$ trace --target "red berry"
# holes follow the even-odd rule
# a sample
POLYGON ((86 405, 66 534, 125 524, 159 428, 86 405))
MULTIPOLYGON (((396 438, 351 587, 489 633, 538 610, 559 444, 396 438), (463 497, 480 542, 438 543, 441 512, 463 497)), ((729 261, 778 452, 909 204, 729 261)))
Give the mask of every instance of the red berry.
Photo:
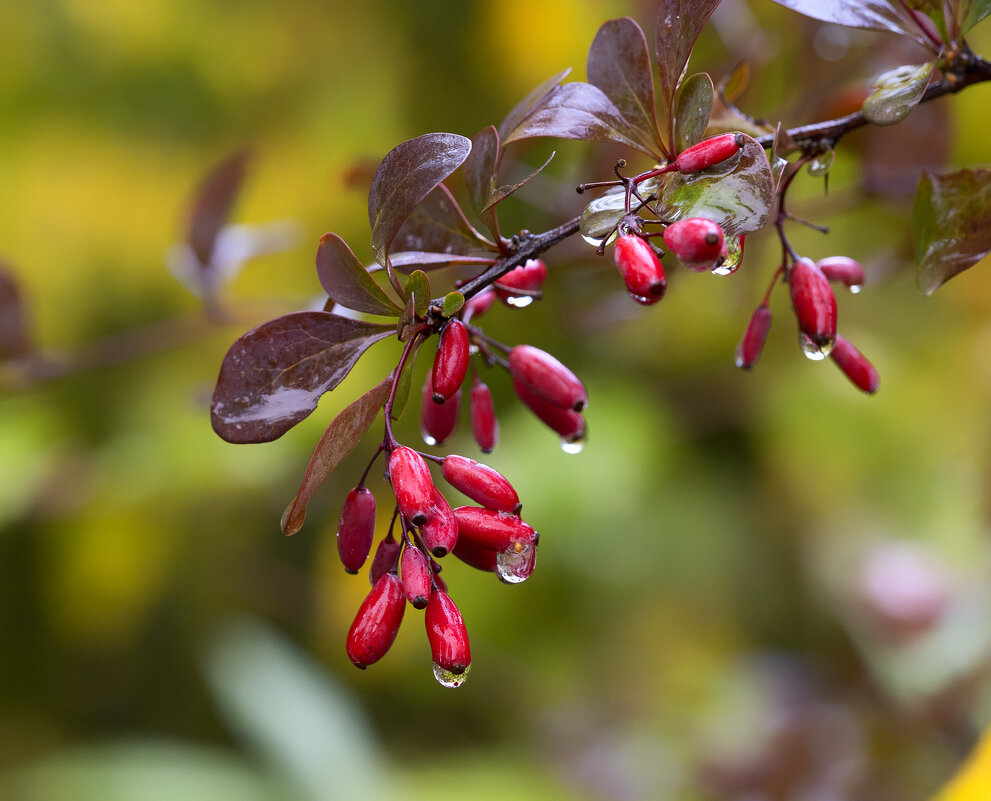
POLYGON ((453 486, 465 495, 488 509, 518 514, 520 507, 518 494, 507 479, 490 467, 467 457, 452 455, 445 458, 443 464, 443 477, 453 486))
POLYGON ((470 398, 472 430, 477 443, 484 453, 491 453, 498 440, 499 427, 495 414, 491 391, 487 385, 476 379, 473 385, 470 398))
POLYGON ((549 403, 537 394, 525 383, 514 380, 514 389, 517 395, 532 412, 545 424, 561 436, 563 441, 569 443, 579 443, 584 440, 586 433, 586 424, 582 415, 570 409, 564 409, 549 403))
POLYGON ((467 672, 471 661, 470 648, 466 628, 459 610, 446 592, 435 590, 431 594, 425 613, 425 625, 438 680, 450 686, 457 686, 464 680, 458 678, 467 672))
POLYGON ((400 562, 402 585, 405 597, 414 608, 423 609, 428 603, 431 587, 431 570, 426 556, 420 549, 414 546, 407 546, 403 551, 400 562))
POLYGON ((478 507, 462 506, 452 510, 458 524, 459 540, 465 539, 477 545, 496 551, 503 551, 519 543, 534 545, 538 538, 537 533, 517 515, 478 507))
POLYGON ((628 292, 638 302, 644 305, 653 304, 662 298, 666 289, 666 279, 663 267, 655 252, 645 240, 637 236, 624 235, 617 239, 614 251, 615 262, 624 280, 628 292))
POLYGON ((547 267, 541 259, 530 259, 524 264, 513 269, 500 278, 494 285, 495 292, 500 299, 509 305, 521 308, 530 304, 533 300, 532 296, 515 294, 512 290, 522 290, 530 292, 535 292, 541 288, 547 276, 547 267))
POLYGON ((466 301, 464 306, 463 317, 466 321, 473 317, 481 317, 491 306, 497 297, 495 293, 491 288, 487 288, 466 301))
POLYGON ((370 583, 374 586, 382 576, 395 570, 400 551, 401 545, 391 534, 381 540, 378 546, 369 571, 370 583))
POLYGON ((441 445, 456 428, 460 408, 461 394, 460 387, 449 400, 442 404, 438 404, 433 401, 434 395, 431 374, 428 372, 424 387, 421 407, 420 428, 422 437, 429 446, 441 445))
POLYGON ((723 230, 715 222, 701 217, 694 217, 678 221, 668 226, 664 231, 663 238, 666 246, 690 269, 697 272, 711 270, 719 259, 726 255, 723 230))
POLYGON ((467 329, 459 319, 450 319, 441 334, 432 370, 433 401, 441 405, 456 393, 462 384, 468 368, 469 358, 469 339, 467 329))
POLYGON ((742 147, 745 141, 741 133, 727 133, 704 140, 688 148, 677 156, 675 165, 679 172, 686 174, 695 173, 721 162, 737 153, 742 147))
POLYGON ((824 358, 832 347, 836 336, 836 303, 834 294, 828 280, 814 262, 806 258, 800 258, 792 266, 789 276, 791 298, 801 332, 807 340, 803 340, 803 349, 810 358, 819 359, 824 358))
POLYGON ((737 348, 736 355, 736 366, 746 370, 752 369, 759 359, 772 323, 772 315, 770 310, 767 306, 762 304, 753 313, 743 337, 737 348))
POLYGON ((350 660, 358 667, 362 669, 382 658, 392 645, 402 620, 405 609, 405 599, 400 579, 393 573, 387 573, 379 579, 362 603, 347 636, 346 649, 350 660))
POLYGON ((568 368, 550 354, 529 345, 522 345, 512 348, 508 357, 510 372, 514 381, 525 384, 537 395, 552 405, 581 412, 587 404, 587 393, 583 384, 568 368))
POLYGON ((346 497, 339 520, 337 539, 339 555, 347 573, 356 574, 368 557, 374 537, 376 504, 373 493, 366 487, 362 486, 351 490, 346 497))
POLYGON ((390 458, 390 476, 396 498, 401 514, 414 525, 421 526, 428 520, 433 500, 434 487, 429 469, 425 461, 418 453, 407 447, 401 446, 392 451, 390 458))
POLYGON ((420 533, 425 547, 436 557, 441 558, 453 549, 458 540, 458 527, 457 522, 445 497, 434 487, 432 498, 432 502, 428 521, 420 527, 420 533))
POLYGON ((828 280, 841 282, 853 291, 859 291, 860 286, 864 283, 865 275, 863 268, 856 260, 843 256, 834 256, 819 260, 816 264, 828 280))
POLYGON ((460 539, 452 551, 454 556, 470 566, 482 571, 491 572, 497 572, 497 552, 479 545, 467 539, 460 539))
POLYGON ((838 334, 830 356, 837 365, 847 376, 853 384, 866 393, 871 394, 875 393, 879 386, 879 375, 875 367, 848 341, 838 334))

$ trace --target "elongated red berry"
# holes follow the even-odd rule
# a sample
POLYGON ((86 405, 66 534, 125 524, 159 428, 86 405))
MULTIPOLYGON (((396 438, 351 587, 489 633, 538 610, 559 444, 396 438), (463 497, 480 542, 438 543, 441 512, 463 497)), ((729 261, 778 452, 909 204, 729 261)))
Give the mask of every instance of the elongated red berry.
POLYGON ((382 576, 395 570, 399 556, 401 545, 390 533, 379 543, 369 571, 369 581, 374 586, 382 576))
POLYGON ((381 659, 389 649, 394 641, 403 617, 406 602, 400 579, 393 573, 387 573, 378 580, 362 603, 347 636, 346 649, 350 660, 358 667, 363 669, 381 659))
POLYGON ((428 371, 424 387, 421 405, 420 428, 422 437, 427 445, 434 446, 442 444, 456 428, 460 408, 461 396, 460 388, 444 404, 438 404, 433 401, 434 396, 431 375, 428 371))
POLYGON ((836 303, 832 288, 824 274, 810 259, 800 258, 792 266, 789 276, 789 280, 792 303, 803 339, 803 350, 808 357, 817 360, 825 357, 833 346, 836 335, 836 303))
POLYGON ((625 235, 617 239, 614 251, 614 260, 623 278, 628 292, 638 303, 649 305, 658 302, 666 292, 666 279, 663 267, 655 252, 646 241, 637 236, 625 235))
POLYGON ((435 677, 445 686, 458 686, 462 683, 469 668, 471 660, 470 648, 466 627, 460 612, 446 592, 435 590, 431 594, 425 613, 425 625, 433 659, 435 677))
POLYGON ((846 375, 854 385, 866 393, 871 394, 875 393, 879 386, 879 375, 875 367, 864 357, 860 351, 842 336, 837 335, 830 356, 837 365, 846 375))
POLYGON ((704 140, 688 148, 678 155, 674 164, 680 173, 687 174, 698 172, 721 162, 737 153, 742 147, 745 141, 741 133, 727 133, 704 140))
POLYGON ((834 256, 821 259, 816 263, 828 280, 842 283, 856 293, 865 281, 865 273, 860 263, 851 258, 843 256, 834 256))
POLYGON ((452 552, 455 557, 472 567, 479 570, 489 572, 497 572, 497 560, 498 552, 483 547, 465 538, 458 541, 452 552))
POLYGON ((528 292, 534 292, 539 291, 547 277, 547 267, 541 259, 530 259, 523 265, 517 267, 507 273, 499 279, 494 286, 495 291, 500 300, 514 307, 521 308, 532 303, 533 297, 529 295, 514 293, 513 289, 528 292))
POLYGON ((479 507, 463 506, 452 510, 458 524, 459 540, 464 539, 494 551, 503 551, 517 543, 534 544, 537 539, 537 533, 517 515, 479 507))
POLYGON ((456 519, 445 497, 434 487, 431 507, 428 521, 420 527, 420 533, 425 547, 437 558, 441 558, 453 549, 458 540, 459 531, 456 519))
POLYGON ((586 433, 586 422, 581 414, 570 409, 565 409, 550 403, 535 393, 530 386, 520 381, 513 381, 515 393, 524 403, 542 422, 561 436, 563 443, 579 443, 584 440, 586 433))
POLYGON ((467 373, 469 358, 469 339, 467 329, 459 319, 450 319, 442 331, 432 370, 433 400, 440 405, 454 395, 460 387, 467 373))
POLYGON ((701 217, 692 217, 673 223, 666 228, 663 235, 665 244, 689 269, 698 272, 711 270, 726 253, 723 231, 719 225, 712 221, 701 217))
POLYGON ((407 546, 403 551, 400 562, 401 578, 404 594, 409 603, 415 608, 422 609, 428 604, 431 588, 431 570, 427 558, 423 552, 415 546, 407 546))
POLYGON ((513 347, 508 356, 510 371, 513 380, 525 384, 537 395, 553 405, 578 412, 582 411, 587 404, 587 393, 583 384, 569 369, 554 357, 544 351, 529 345, 513 347))
POLYGON ((493 451, 498 439, 499 428, 492 397, 489 387, 481 381, 476 379, 471 390, 470 403, 470 409, 472 429, 476 441, 483 453, 489 453, 493 451))
POLYGON ((520 506, 518 494, 507 479, 494 469, 469 458, 457 455, 450 455, 444 459, 442 471, 446 481, 465 495, 488 509, 518 514, 520 506))
POLYGON ((356 575, 369 555, 374 536, 376 507, 373 493, 365 486, 352 489, 346 497, 339 520, 337 535, 338 551, 346 572, 356 575))
POLYGON ((491 306, 496 299, 496 294, 491 288, 487 288, 466 301, 464 306, 463 317, 465 321, 482 316, 491 306))
POLYGON ((772 315, 770 310, 767 306, 762 304, 754 312, 750 320, 743 337, 736 350, 736 366, 746 370, 752 369, 759 359, 772 323, 772 315))
POLYGON ((392 451, 390 458, 390 476, 396 498, 401 514, 414 525, 420 526, 427 521, 433 501, 434 487, 429 469, 425 461, 418 453, 407 447, 401 446, 392 451))

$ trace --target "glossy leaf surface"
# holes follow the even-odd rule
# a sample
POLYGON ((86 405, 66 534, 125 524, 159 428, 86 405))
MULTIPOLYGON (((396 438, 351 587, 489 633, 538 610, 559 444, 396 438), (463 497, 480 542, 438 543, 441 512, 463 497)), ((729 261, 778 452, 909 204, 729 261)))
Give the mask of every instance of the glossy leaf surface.
POLYGON ((679 153, 703 139, 711 115, 714 98, 714 87, 710 76, 705 73, 698 73, 687 78, 682 84, 677 94, 675 114, 676 119, 675 136, 675 149, 679 153))
POLYGON ((568 68, 549 78, 540 84, 518 103, 507 115, 498 130, 499 141, 505 144, 509 134, 527 117, 534 107, 538 104, 570 74, 572 68, 568 68))
POLYGON ((462 210, 447 188, 442 184, 431 191, 413 211, 401 228, 394 241, 391 249, 398 253, 412 251, 467 254, 491 249, 480 240, 477 233, 467 220, 462 210))
POLYGON ((210 263, 218 233, 226 222, 243 184, 250 158, 249 151, 240 151, 231 155, 218 164, 207 174, 195 192, 190 213, 187 240, 202 267, 206 268, 210 263))
POLYGON ((884 0, 831 0, 827 3, 820 0, 773 0, 779 4, 815 19, 844 26, 879 31, 886 31, 908 36, 919 41, 926 41, 917 28, 889 3, 884 0))
POLYGON ((949 279, 973 266, 991 251, 991 170, 965 170, 947 175, 939 175, 923 172, 917 191, 913 216, 917 283, 925 294, 930 295, 949 279))
POLYGON ((333 233, 328 233, 321 238, 316 257, 316 269, 321 285, 332 301, 353 310, 373 314, 397 316, 402 309, 385 294, 341 237, 333 233))
POLYGON ((383 265, 391 243, 415 207, 442 181, 456 170, 466 160, 471 148, 471 141, 463 136, 447 133, 429 133, 402 143, 387 154, 378 167, 369 192, 368 212, 372 231, 372 248, 375 259, 383 265))
POLYGON ((498 133, 493 126, 489 126, 478 133, 472 141, 472 150, 465 162, 464 169, 465 181, 473 208, 479 215, 488 202, 493 190, 500 156, 500 142, 498 133))
POLYGON ((364 395, 341 411, 328 427, 315 447, 307 466, 297 496, 284 514, 281 524, 283 533, 287 535, 295 534, 303 525, 306 508, 320 486, 327 477, 359 443, 366 430, 370 427, 386 400, 391 386, 391 375, 364 395))
MULTIPOLYGON (((401 272, 410 272, 415 269, 420 269, 426 272, 455 264, 488 266, 495 263, 496 259, 484 256, 476 256, 453 253, 440 253, 409 251, 404 251, 390 254, 390 260, 394 268, 401 272)), ((377 264, 374 269, 382 269, 377 264)))
POLYGON ((306 311, 289 314, 263 324, 241 336, 230 348, 223 361, 211 405, 211 417, 214 430, 222 438, 231 443, 267 442, 276 439, 309 415, 315 409, 321 395, 337 386, 346 376, 366 349, 376 342, 395 333, 395 327, 362 322, 321 311, 306 311))
POLYGON ((862 110, 865 118, 874 125, 882 126, 893 125, 903 120, 920 101, 932 75, 934 63, 928 62, 921 65, 905 65, 886 72, 876 78, 872 84, 872 92, 864 102, 862 110))

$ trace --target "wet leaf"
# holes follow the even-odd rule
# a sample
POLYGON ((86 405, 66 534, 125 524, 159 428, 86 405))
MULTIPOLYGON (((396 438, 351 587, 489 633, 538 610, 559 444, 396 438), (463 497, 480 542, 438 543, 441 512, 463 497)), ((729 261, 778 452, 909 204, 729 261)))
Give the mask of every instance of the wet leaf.
POLYGON ((477 134, 472 141, 472 150, 465 162, 464 172, 466 184, 474 211, 480 214, 487 204, 494 188, 500 156, 500 143, 498 134, 494 126, 489 126, 477 134))
POLYGON ((332 301, 352 310, 373 314, 397 316, 401 309, 378 285, 341 237, 332 233, 327 233, 321 239, 316 256, 316 269, 321 285, 332 301))
POLYGON ((413 311, 416 317, 425 317, 431 296, 429 281, 427 276, 422 270, 415 270, 409 276, 404 287, 404 292, 408 298, 414 298, 413 311))
POLYGON ((930 80, 934 66, 933 61, 920 65, 905 65, 886 72, 877 77, 872 84, 872 92, 864 102, 862 111, 865 118, 875 125, 882 126, 893 125, 903 120, 920 101, 930 80))
POLYGON ((28 355, 31 347, 20 289, 14 275, 4 264, 0 262, 0 360, 18 358, 28 355))
MULTIPOLYGON (((397 270, 408 273, 418 268, 428 271, 437 269, 456 264, 488 266, 495 263, 496 259, 490 257, 462 255, 455 253, 440 253, 404 251, 391 254, 390 261, 397 270)), ((373 265, 377 270, 382 268, 378 265, 373 265)))
POLYGON ((819 0, 773 0, 779 4, 811 18, 844 26, 871 30, 892 32, 907 36, 928 45, 928 40, 918 31, 917 26, 885 0, 833 0, 826 2, 819 0))
POLYGON ((949 279, 973 266, 991 251, 991 170, 965 170, 947 175, 939 175, 924 171, 918 186, 913 215, 917 284, 926 295, 930 295, 949 279))
POLYGON ((217 236, 220 230, 226 222, 243 184, 250 158, 250 151, 242 150, 229 156, 211 169, 194 192, 187 233, 187 240, 201 266, 206 271, 209 267, 217 236))
POLYGON ((571 73, 571 68, 567 68, 558 74, 549 78, 539 85, 532 91, 511 110, 498 129, 498 135, 501 142, 505 143, 509 133, 515 129, 531 111, 539 103, 565 79, 571 73))
POLYGON ((543 164, 518 183, 497 187, 493 192, 488 202, 482 210, 483 213, 489 211, 502 201, 517 191, 535 177, 547 167, 556 154, 553 150, 543 164))
POLYGON ((638 132, 630 126, 619 110, 599 88, 587 83, 575 82, 562 85, 553 90, 510 132, 503 139, 504 144, 526 138, 543 136, 603 142, 616 142, 641 151, 655 158, 659 157, 652 142, 641 142, 638 132))
POLYGON ((307 465, 297 496, 284 515, 281 523, 283 534, 290 535, 297 533, 303 525, 306 508, 323 482, 330 474, 359 443, 362 437, 377 416, 388 396, 391 385, 391 374, 371 390, 341 411, 327 428, 315 448, 307 465))
POLYGON ((380 264, 384 264, 387 253, 395 237, 416 206, 439 184, 465 162, 471 148, 471 141, 463 136, 447 133, 429 133, 402 143, 387 154, 378 167, 370 189, 368 207, 372 236, 373 255, 380 264))
POLYGON ((396 236, 392 246, 393 251, 411 251, 468 254, 492 249, 471 225, 446 186, 440 184, 415 208, 396 236))
POLYGON ((679 153, 702 139, 708 126, 714 98, 714 87, 710 76, 705 73, 698 73, 685 80, 677 93, 676 107, 675 150, 679 153))
POLYGON ((419 338, 414 344, 400 375, 396 393, 393 403, 391 416, 393 420, 399 420, 406 410, 411 393, 412 377, 418 350, 424 342, 424 338, 419 338))
POLYGON ((444 317, 451 317, 456 314, 463 306, 465 302, 464 296, 461 292, 453 291, 445 295, 443 302, 442 313, 444 317))
POLYGON ((655 89, 647 41, 639 25, 628 16, 607 21, 600 27, 590 47, 586 68, 589 82, 600 89, 615 105, 631 127, 637 132, 638 140, 656 149, 660 148, 655 118, 655 89))
POLYGON ((224 356, 211 405, 211 417, 214 430, 222 438, 231 443, 267 442, 276 439, 309 415, 315 409, 321 395, 337 386, 370 345, 395 333, 395 327, 358 321, 321 311, 306 311, 289 314, 258 326, 240 337, 224 356))

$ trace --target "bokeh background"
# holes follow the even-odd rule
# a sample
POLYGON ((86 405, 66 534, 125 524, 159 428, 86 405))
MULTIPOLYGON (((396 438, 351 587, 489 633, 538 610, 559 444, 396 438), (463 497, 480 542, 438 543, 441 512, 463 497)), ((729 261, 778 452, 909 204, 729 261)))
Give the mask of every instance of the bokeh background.
MULTIPOLYGON (((829 237, 793 225, 795 247, 813 258, 845 253, 863 261, 870 276, 862 294, 840 296, 840 330, 873 360, 882 375, 878 396, 863 397, 833 365, 803 359, 783 293, 771 303, 777 319, 759 369, 747 375, 733 367, 733 349, 779 258, 773 237, 751 236, 743 268, 731 279, 673 271, 664 303, 645 310, 628 301, 610 263, 577 241, 550 253, 546 299, 526 310, 495 308, 485 320, 491 335, 551 350, 585 378, 591 395, 588 447, 573 457, 513 400, 508 380, 492 374, 503 439, 488 462, 513 480, 542 539, 537 573, 515 588, 456 563, 444 571, 470 629, 474 663, 471 681, 455 692, 435 684, 419 613, 411 610, 388 658, 363 673, 349 665, 342 643, 368 580, 343 574, 333 538, 341 501, 368 459, 362 448, 326 482, 298 536, 283 539, 277 524, 319 435, 337 411, 386 374, 399 353, 395 341, 376 346, 309 419, 274 444, 234 447, 210 431, 208 401, 225 348, 244 330, 282 313, 322 302, 312 260, 320 234, 333 229, 369 259, 366 193, 373 166, 396 143, 428 131, 474 132, 499 120, 532 86, 569 65, 580 80, 588 46, 602 20, 630 13, 650 32, 652 3, 611 0, 364 2, 241 0, 0 0, 0 254, 19 287, 35 357, 0 366, 0 797, 30 801, 383 798, 758 799, 912 801, 930 798, 959 767, 991 716, 990 540, 991 285, 981 264, 927 299, 915 288, 911 263, 911 200, 920 166, 989 165, 988 86, 916 110, 902 127, 852 134, 841 146, 829 179, 799 178, 791 210, 832 228, 829 237), (213 323, 164 262, 182 232, 192 190, 213 163, 247 145, 254 157, 234 221, 281 225, 285 250, 250 260, 220 295, 229 324, 213 323)), ((817 24, 763 0, 725 0, 691 63, 718 78, 746 59, 752 82, 738 103, 755 116, 796 124, 846 112, 875 73, 921 56, 892 38, 817 24)), ((581 210, 574 184, 607 178, 617 150, 538 139, 512 150, 504 175, 519 177, 557 150, 550 168, 504 206, 504 228, 542 230, 581 210)), ((976 51, 991 54, 991 23, 972 33, 976 51)), ((450 441, 450 451, 478 456, 465 430, 450 441)), ((418 438, 414 403, 402 436, 418 438)))

